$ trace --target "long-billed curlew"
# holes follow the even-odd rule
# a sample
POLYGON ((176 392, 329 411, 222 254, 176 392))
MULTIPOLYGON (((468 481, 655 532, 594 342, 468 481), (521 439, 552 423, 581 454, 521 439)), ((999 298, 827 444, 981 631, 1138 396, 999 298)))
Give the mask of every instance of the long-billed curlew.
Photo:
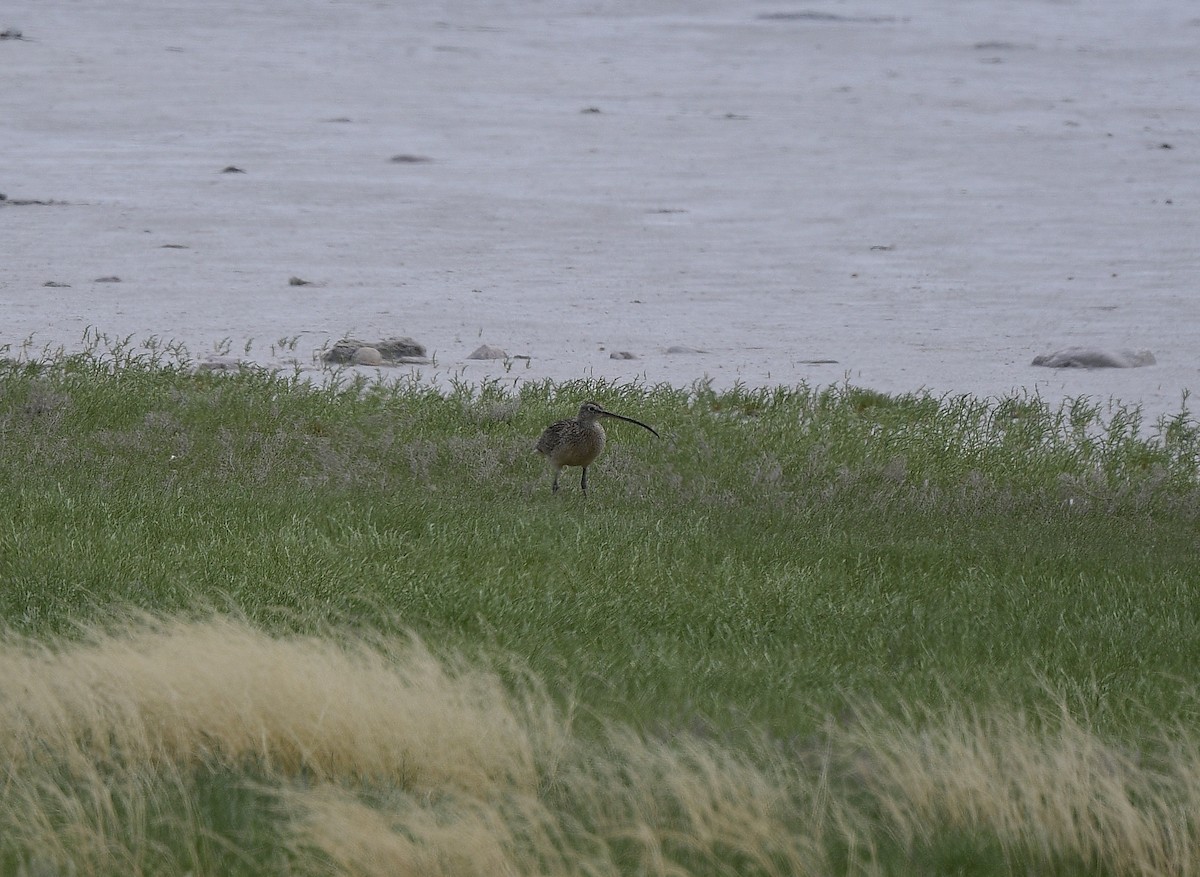
POLYGON ((659 436, 653 428, 640 421, 608 411, 592 400, 581 404, 577 417, 556 421, 546 428, 539 438, 535 446, 536 451, 547 457, 554 470, 552 492, 558 492, 561 469, 567 466, 582 466, 581 489, 586 496, 588 467, 603 451, 606 441, 605 431, 598 421, 602 418, 611 418, 636 424, 659 436))

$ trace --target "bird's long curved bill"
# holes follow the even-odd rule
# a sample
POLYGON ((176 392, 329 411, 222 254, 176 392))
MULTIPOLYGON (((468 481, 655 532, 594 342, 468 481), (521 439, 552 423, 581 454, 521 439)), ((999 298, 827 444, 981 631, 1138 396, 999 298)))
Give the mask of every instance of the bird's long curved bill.
POLYGON ((656 430, 644 423, 635 419, 621 415, 612 412, 604 411, 602 415, 612 418, 621 420, 635 424, 640 426, 654 434, 656 437, 660 437, 656 430))

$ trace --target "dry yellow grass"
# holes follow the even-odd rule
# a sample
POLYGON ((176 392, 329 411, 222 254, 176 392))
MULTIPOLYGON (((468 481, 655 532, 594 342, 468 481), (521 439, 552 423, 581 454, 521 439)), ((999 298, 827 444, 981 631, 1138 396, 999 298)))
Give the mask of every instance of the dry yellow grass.
POLYGON ((150 620, 49 645, 10 636, 0 642, 0 754, 8 768, 0 801, 0 855, 27 873, 205 873, 207 845, 233 843, 213 835, 193 795, 196 771, 218 765, 273 800, 272 835, 258 843, 286 852, 286 872, 365 875, 619 875, 903 873, 907 858, 962 836, 999 847, 1020 871, 1066 861, 1114 874, 1179 876, 1198 872, 1200 749, 1187 733, 1160 734, 1153 766, 1138 752, 1113 746, 1068 714, 1031 721, 1018 714, 889 716, 869 711, 852 727, 834 727, 799 753, 766 743, 743 752, 691 735, 653 741, 619 726, 585 738, 533 680, 516 694, 489 668, 441 658, 413 639, 362 641, 350 635, 275 637, 228 617, 198 621, 150 620))
POLYGON ((490 788, 498 783, 532 790, 538 781, 534 746, 545 747, 552 727, 520 712, 494 673, 449 667, 414 640, 378 648, 344 639, 274 638, 237 621, 217 618, 201 622, 147 621, 125 631, 93 635, 83 642, 51 646, 11 639, 0 649, 0 753, 8 760, 20 759, 34 740, 57 759, 69 754, 84 759, 80 768, 114 757, 128 763, 216 761, 235 764, 250 758, 287 775, 302 770, 318 778, 352 777, 391 782, 412 790, 490 788), (533 741, 529 728, 536 726, 544 738, 533 741))
POLYGON ((1060 715, 1032 721, 1024 713, 973 715, 956 712, 938 718, 900 721, 882 717, 845 735, 840 742, 870 755, 862 778, 905 847, 936 842, 937 836, 955 832, 996 839, 1004 848, 1052 861, 1067 857, 1109 873, 1138 875, 1195 874, 1200 866, 1200 753, 1189 733, 1161 734, 1138 749, 1105 742, 1064 709, 1060 715))

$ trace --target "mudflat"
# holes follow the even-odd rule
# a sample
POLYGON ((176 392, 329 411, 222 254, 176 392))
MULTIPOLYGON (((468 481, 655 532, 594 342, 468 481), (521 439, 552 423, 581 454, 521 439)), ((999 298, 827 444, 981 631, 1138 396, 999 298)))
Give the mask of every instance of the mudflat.
POLYGON ((1148 415, 1173 412, 1200 375, 1200 63, 1200 17, 1189 0, 1058 2, 773 2, 534 3, 212 2, 208 0, 44 3, 13 0, 0 20, 0 157, 0 344, 78 348, 86 331, 181 341, 198 358, 221 353, 322 374, 315 353, 341 338, 414 337, 430 360, 382 369, 440 380, 607 378, 682 385, 707 377, 719 386, 849 382, 893 393, 920 390, 990 396, 1025 390, 1053 399, 1084 395, 1142 405, 1148 415), (1154 364, 1136 368, 1039 368, 1032 360, 1065 348, 1150 351, 1154 364), (501 349, 499 359, 469 359, 482 344, 501 349))

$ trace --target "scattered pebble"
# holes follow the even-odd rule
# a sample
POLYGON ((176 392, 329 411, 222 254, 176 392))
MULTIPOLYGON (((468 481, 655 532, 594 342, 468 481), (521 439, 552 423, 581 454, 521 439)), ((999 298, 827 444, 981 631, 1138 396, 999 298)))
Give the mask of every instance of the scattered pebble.
POLYGON ((236 166, 230 165, 224 168, 221 172, 226 174, 235 173, 245 173, 245 170, 236 166))
POLYGON ((118 283, 122 282, 120 276, 112 275, 95 278, 94 283, 118 283))
POLYGON ((421 163, 427 163, 432 162, 432 158, 426 156, 411 154, 398 154, 391 157, 390 161, 394 163, 410 164, 421 163))
POLYGON ((308 281, 296 276, 290 277, 288 282, 290 286, 306 286, 313 285, 311 281, 308 281))
POLYGON ((48 281, 43 284, 44 287, 57 288, 70 288, 70 284, 54 281, 48 281))
POLYGON ((632 360, 637 359, 636 355, 627 351, 618 351, 610 353, 610 359, 617 360, 632 360))

